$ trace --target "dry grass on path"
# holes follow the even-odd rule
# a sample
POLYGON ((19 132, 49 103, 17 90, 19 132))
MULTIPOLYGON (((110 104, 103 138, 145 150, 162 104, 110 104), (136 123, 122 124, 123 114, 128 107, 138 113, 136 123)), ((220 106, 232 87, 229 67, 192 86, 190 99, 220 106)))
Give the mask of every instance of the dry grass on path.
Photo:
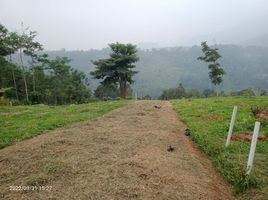
POLYGON ((223 199, 234 199, 230 187, 215 170, 207 156, 192 146, 191 140, 182 134, 186 126, 179 121, 174 110, 168 102, 158 101, 139 101, 115 110, 95 120, 78 123, 68 128, 61 128, 5 148, 0 151, 0 199, 102 199, 177 199, 190 200, 199 199, 210 200, 223 199), (20 185, 43 186, 53 186, 50 191, 10 191, 8 186, 18 186, 20 185), (171 152, 167 151, 168 144, 176 148, 171 152))

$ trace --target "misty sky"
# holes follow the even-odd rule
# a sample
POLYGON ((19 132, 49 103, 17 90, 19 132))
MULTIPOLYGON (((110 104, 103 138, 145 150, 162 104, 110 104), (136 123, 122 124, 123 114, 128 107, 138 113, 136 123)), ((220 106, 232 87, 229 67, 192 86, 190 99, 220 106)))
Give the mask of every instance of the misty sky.
POLYGON ((157 43, 161 46, 170 46, 191 44, 192 38, 199 38, 199 36, 210 35, 214 33, 220 33, 226 36, 228 42, 233 31, 243 30, 248 37, 260 35, 263 33, 268 33, 268 0, 0 0, 0 22, 12 31, 19 31, 21 22, 35 30, 39 33, 38 40, 43 44, 45 49, 52 50, 64 48, 68 50, 85 50, 93 48, 101 48, 106 47, 108 43, 119 41, 124 42, 138 43, 147 42, 157 43))

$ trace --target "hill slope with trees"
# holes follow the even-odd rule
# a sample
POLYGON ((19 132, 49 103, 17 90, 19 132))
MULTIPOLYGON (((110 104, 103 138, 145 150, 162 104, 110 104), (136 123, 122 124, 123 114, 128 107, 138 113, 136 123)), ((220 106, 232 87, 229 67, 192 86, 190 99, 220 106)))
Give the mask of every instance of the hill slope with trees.
MULTIPOLYGON (((143 50, 138 51, 139 60, 136 64, 136 68, 139 73, 133 77, 135 82, 132 86, 133 90, 137 92, 140 97, 148 94, 154 97, 158 97, 164 89, 175 87, 182 83, 185 88, 190 89, 214 89, 209 79, 208 74, 207 64, 196 59, 202 55, 201 46, 194 46, 192 47, 178 47, 143 50)), ((219 48, 219 53, 223 56, 218 60, 226 73, 223 78, 223 81, 219 89, 227 91, 240 90, 249 87, 267 89, 268 87, 268 47, 263 47, 251 46, 245 47, 234 45, 216 45, 212 48, 219 48)), ((96 88, 99 82, 90 77, 89 73, 94 70, 94 66, 91 60, 97 60, 103 58, 108 58, 110 52, 108 48, 100 50, 76 51, 68 51, 64 50, 56 51, 50 51, 46 52, 52 57, 58 56, 63 57, 65 56, 71 59, 71 66, 86 73, 89 77, 89 82, 92 89, 96 88)))

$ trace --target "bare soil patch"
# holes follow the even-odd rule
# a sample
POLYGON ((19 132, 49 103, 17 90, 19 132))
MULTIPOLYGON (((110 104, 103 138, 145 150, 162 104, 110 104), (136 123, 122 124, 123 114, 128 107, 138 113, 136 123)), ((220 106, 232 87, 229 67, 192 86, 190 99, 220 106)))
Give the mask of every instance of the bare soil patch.
MULTIPOLYGON (((231 138, 232 140, 239 141, 250 141, 252 140, 252 136, 253 136, 252 132, 247 132, 243 133, 234 133, 231 138)), ((266 140, 267 138, 267 136, 265 134, 261 133, 259 133, 258 140, 266 140)))
POLYGON ((57 129, 0 150, 0 199, 78 199, 160 199, 174 199, 191 200, 198 199, 209 200, 226 199, 230 200, 234 199, 230 185, 220 176, 213 166, 211 160, 203 153, 194 147, 190 139, 183 134, 186 127, 178 118, 169 102, 159 101, 139 101, 115 110, 94 120, 78 123, 70 127, 57 129), (52 186, 51 191, 10 191, 10 186, 23 186, 21 185, 42 186, 52 186), (170 144, 175 149, 171 151, 166 151, 170 144), (159 108, 154 108, 156 104, 159 108))
POLYGON ((268 108, 260 108, 256 107, 258 108, 252 109, 252 112, 256 118, 261 119, 263 119, 268 121, 268 108))

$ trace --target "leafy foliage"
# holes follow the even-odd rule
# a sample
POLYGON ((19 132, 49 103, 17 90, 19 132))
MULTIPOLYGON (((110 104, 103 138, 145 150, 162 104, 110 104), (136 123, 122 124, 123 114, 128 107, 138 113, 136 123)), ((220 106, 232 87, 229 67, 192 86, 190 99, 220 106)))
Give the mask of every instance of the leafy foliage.
POLYGON ((120 90, 120 95, 122 98, 126 98, 127 92, 127 83, 133 83, 133 79, 131 78, 138 72, 131 70, 136 67, 131 63, 134 63, 138 61, 137 50, 135 45, 129 44, 111 43, 113 44, 108 44, 111 49, 112 53, 110 54, 110 58, 106 59, 100 59, 96 61, 93 61, 93 64, 96 65, 96 70, 91 72, 91 74, 94 78, 99 79, 103 79, 102 84, 105 85, 114 84, 118 84, 119 82, 120 90))
POLYGON ((171 88, 163 91, 162 95, 158 98, 161 99, 179 99, 187 97, 187 93, 185 89, 182 84, 178 84, 180 85, 176 88, 171 88))
POLYGON ((209 77, 214 85, 219 85, 222 81, 222 77, 225 73, 223 69, 222 69, 220 65, 217 61, 222 56, 218 53, 218 49, 216 48, 210 48, 205 41, 201 43, 202 49, 202 50, 205 55, 203 56, 198 57, 199 60, 202 60, 208 63, 209 73, 209 77))
POLYGON ((257 91, 259 90, 254 90, 250 88, 246 88, 242 90, 237 91, 233 91, 227 92, 221 91, 218 95, 217 92, 215 90, 211 89, 200 90, 194 89, 185 89, 183 85, 181 84, 179 84, 179 86, 175 88, 170 88, 166 90, 164 90, 162 94, 162 95, 158 98, 164 100, 173 99, 192 98, 202 98, 218 96, 263 96, 267 95, 267 91, 262 89, 263 90, 257 91))
POLYGON ((0 74, 0 88, 11 88, 11 89, 0 94, 6 98, 20 100, 21 103, 30 104, 44 103, 51 104, 81 103, 88 102, 91 95, 85 73, 79 71, 72 68, 69 64, 70 60, 65 57, 57 57, 54 59, 49 59, 47 54, 37 54, 38 51, 42 50, 42 45, 34 40, 37 34, 38 33, 32 31, 24 32, 20 35, 14 32, 9 32, 4 26, 0 24, 0 63, 1 67, 0 74), (20 66, 12 60, 12 56, 15 52, 19 51, 20 61, 20 66), (25 64, 22 54, 31 58, 30 65, 29 69, 25 64))
MULTIPOLYGON (((94 92, 94 96, 98 98, 99 99, 103 99, 107 98, 116 99, 119 97, 120 93, 120 91, 117 85, 115 84, 103 85, 105 84, 100 84, 96 89, 94 92)), ((132 94, 132 90, 129 83, 128 85, 127 83, 127 96, 131 96, 132 94)))

